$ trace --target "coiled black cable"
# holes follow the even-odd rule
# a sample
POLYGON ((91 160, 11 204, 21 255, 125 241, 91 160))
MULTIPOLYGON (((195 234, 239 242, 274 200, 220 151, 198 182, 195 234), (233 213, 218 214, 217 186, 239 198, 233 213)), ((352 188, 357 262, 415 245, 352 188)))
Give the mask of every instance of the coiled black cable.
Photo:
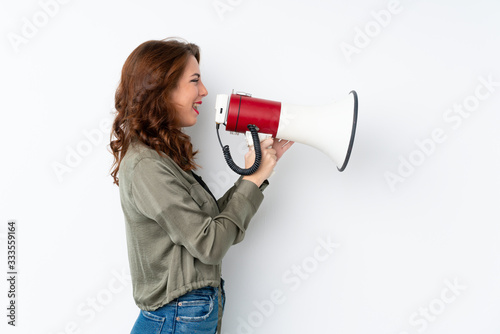
POLYGON ((262 157, 260 142, 258 134, 258 129, 254 124, 249 124, 247 127, 251 133, 252 139, 254 144, 255 156, 255 160, 254 164, 250 167, 246 169, 240 168, 233 160, 231 156, 229 146, 227 145, 223 146, 220 138, 219 131, 220 124, 217 124, 216 127, 218 139, 222 149, 224 157, 229 167, 236 173, 243 176, 250 175, 256 172, 260 165, 262 157))

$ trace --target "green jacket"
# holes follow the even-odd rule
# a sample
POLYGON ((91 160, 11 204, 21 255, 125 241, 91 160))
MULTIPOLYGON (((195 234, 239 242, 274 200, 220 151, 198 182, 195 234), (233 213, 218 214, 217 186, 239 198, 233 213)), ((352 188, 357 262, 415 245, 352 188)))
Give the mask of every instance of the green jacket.
POLYGON ((120 165, 119 175, 121 204, 125 218, 128 252, 133 288, 133 296, 138 307, 147 311, 153 311, 192 290, 208 286, 219 287, 221 276, 221 262, 230 246, 243 240, 245 232, 251 219, 262 202, 264 185, 260 189, 252 182, 240 179, 216 203, 213 197, 196 181, 191 172, 185 172, 170 158, 159 154, 154 150, 139 142, 135 142, 129 148, 120 165))

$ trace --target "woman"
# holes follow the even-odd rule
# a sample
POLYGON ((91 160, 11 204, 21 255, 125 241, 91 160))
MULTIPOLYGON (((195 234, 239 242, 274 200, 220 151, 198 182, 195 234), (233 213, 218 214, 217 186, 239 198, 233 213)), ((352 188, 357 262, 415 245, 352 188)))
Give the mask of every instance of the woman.
MULTIPOLYGON (((221 275, 221 261, 230 246, 241 241, 252 217, 263 200, 262 191, 279 158, 291 145, 280 144, 279 140, 268 139, 262 142, 262 162, 256 173, 240 178, 222 198, 216 201, 204 182, 193 172, 196 168, 190 137, 183 133, 182 128, 195 125, 199 113, 198 107, 208 92, 202 82, 199 68, 200 52, 196 45, 172 39, 160 41, 147 41, 133 51, 124 64, 120 83, 115 98, 117 112, 112 131, 111 149, 115 159, 111 175, 120 189, 121 202, 126 224, 128 253, 135 301, 141 311, 131 333, 211 333, 220 332, 220 322, 225 300, 221 275)), ((245 156, 245 164, 247 168, 253 164, 255 154, 250 150, 245 156)))

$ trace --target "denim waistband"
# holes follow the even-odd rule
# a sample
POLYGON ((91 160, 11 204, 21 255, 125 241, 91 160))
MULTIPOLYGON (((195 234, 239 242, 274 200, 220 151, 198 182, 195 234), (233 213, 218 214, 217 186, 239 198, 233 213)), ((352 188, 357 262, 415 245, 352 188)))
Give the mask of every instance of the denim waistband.
POLYGON ((178 298, 182 298, 183 296, 194 295, 192 294, 203 295, 211 295, 215 293, 217 293, 217 288, 209 286, 201 288, 193 290, 192 290, 188 292, 184 295, 178 298))
MULTIPOLYGON (((192 290, 177 299, 181 299, 186 296, 195 295, 212 295, 217 293, 218 292, 218 288, 209 286, 208 286, 201 288, 192 290)), ((224 281, 221 277, 220 289, 221 287, 221 292, 224 292, 224 281)))

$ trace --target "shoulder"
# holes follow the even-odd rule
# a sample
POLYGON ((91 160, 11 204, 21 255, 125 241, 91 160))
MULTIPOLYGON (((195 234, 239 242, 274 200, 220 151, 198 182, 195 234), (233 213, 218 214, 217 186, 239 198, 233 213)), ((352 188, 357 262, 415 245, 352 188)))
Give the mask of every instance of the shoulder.
POLYGON ((175 163, 169 157, 165 155, 161 155, 155 150, 146 145, 139 142, 135 142, 130 145, 120 165, 120 173, 124 176, 129 173, 133 173, 138 167, 147 166, 163 166, 171 168, 175 167, 175 163))
POLYGON ((161 178, 163 182, 169 179, 176 179, 187 185, 193 182, 185 182, 186 178, 191 181, 192 176, 182 170, 171 158, 164 154, 160 154, 155 150, 148 146, 139 142, 131 144, 120 165, 120 186, 123 182, 129 184, 135 180, 144 178, 145 177, 149 179, 161 178))
POLYGON ((153 149, 140 142, 134 142, 129 147, 120 164, 119 175, 120 187, 128 188, 134 181, 137 177, 145 176, 148 175, 148 178, 153 178, 160 174, 177 176, 175 165, 176 165, 170 158, 165 155, 161 155, 153 149))

